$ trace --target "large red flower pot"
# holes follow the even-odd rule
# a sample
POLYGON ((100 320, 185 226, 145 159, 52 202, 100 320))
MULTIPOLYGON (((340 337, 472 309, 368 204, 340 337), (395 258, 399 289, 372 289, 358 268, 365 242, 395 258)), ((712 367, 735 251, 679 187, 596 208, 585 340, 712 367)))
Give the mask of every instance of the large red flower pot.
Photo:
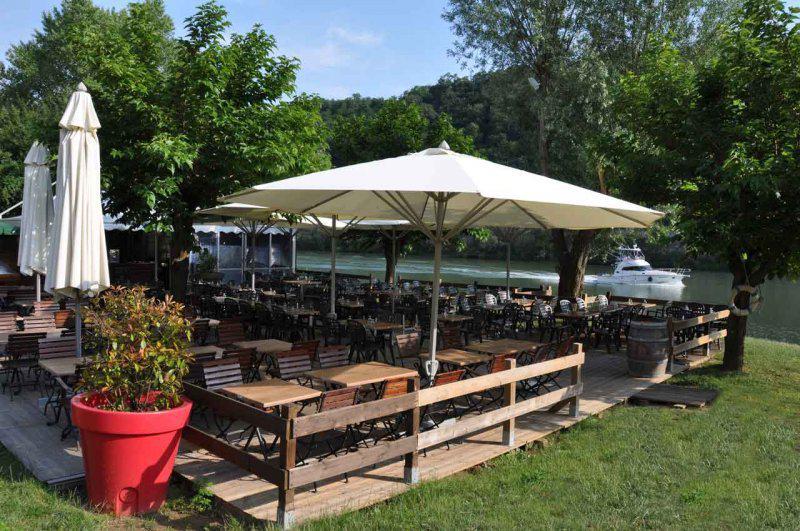
POLYGON ((165 499, 183 427, 188 423, 192 402, 184 398, 182 405, 172 409, 155 412, 121 412, 99 409, 88 403, 85 393, 72 398, 72 422, 79 428, 89 502, 101 510, 120 515, 134 515, 158 510, 165 499))

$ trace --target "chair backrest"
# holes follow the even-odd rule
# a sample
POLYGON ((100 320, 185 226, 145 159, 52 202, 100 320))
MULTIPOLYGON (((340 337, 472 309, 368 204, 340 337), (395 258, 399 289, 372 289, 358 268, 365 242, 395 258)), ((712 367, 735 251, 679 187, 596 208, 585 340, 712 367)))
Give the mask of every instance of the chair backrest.
POLYGON ((330 368, 348 365, 349 363, 350 349, 349 345, 331 345, 319 348, 318 353, 318 359, 320 368, 330 368))
POLYGON ((316 358, 320 340, 313 340, 311 341, 297 342, 292 345, 291 350, 297 352, 302 352, 306 354, 310 360, 314 360, 316 358))
POLYGON ((34 313, 38 314, 45 313, 52 313, 61 309, 60 303, 55 301, 51 299, 52 300, 46 300, 34 302, 34 313))
POLYGON ((557 345, 554 357, 556 358, 565 356, 571 353, 572 347, 575 342, 575 337, 571 336, 557 345))
POLYGON ((74 328, 75 324, 74 317, 74 310, 58 310, 53 313, 54 325, 57 328, 74 328))
POLYGON ((203 364, 210 361, 214 361, 216 358, 216 352, 207 352, 203 353, 193 354, 192 359, 189 363, 189 369, 188 374, 184 377, 185 381, 202 385, 204 384, 204 377, 203 364))
POLYGON ((492 306, 497 304, 497 298, 491 293, 487 292, 484 297, 484 301, 486 305, 492 306))
POLYGON ((25 317, 23 320, 23 329, 26 331, 49 330, 55 328, 54 314, 50 313, 45 313, 40 315, 25 317))
POLYGON ((514 354, 495 354, 492 358, 489 363, 489 374, 507 370, 506 364, 506 360, 511 359, 515 359, 516 355, 514 354))
POLYGON ((76 337, 45 338, 38 340, 39 350, 39 359, 44 359, 70 357, 74 357, 76 352, 76 337))
POLYGON ((497 298, 500 303, 505 302, 509 300, 509 295, 507 291, 503 290, 497 292, 497 298))
POLYGON ((464 344, 461 331, 461 327, 459 323, 439 323, 441 346, 442 350, 457 348, 462 348, 464 344))
POLYGON ((601 294, 596 297, 596 301, 599 309, 603 309, 608 307, 609 306, 609 302, 607 296, 601 294))
POLYGON ((586 310, 586 304, 583 298, 579 297, 576 300, 576 307, 578 311, 582 311, 586 310))
POLYGON ((210 332, 210 319, 198 318, 193 321, 191 326, 192 328, 192 335, 193 341, 200 345, 204 345, 210 332))
POLYGON ((234 386, 243 384, 242 374, 242 370, 238 359, 224 358, 204 362, 202 363, 203 379, 204 388, 211 390, 219 389, 225 387, 234 386))
POLYGON ((421 333, 418 331, 414 331, 395 335, 394 334, 396 352, 399 358, 417 358, 421 350, 421 333))
POLYGON ((326 411, 354 405, 356 401, 358 391, 358 387, 348 387, 324 392, 319 400, 318 412, 326 411))
POLYGON ((225 319, 220 321, 217 329, 218 337, 217 343, 220 345, 226 345, 246 340, 244 332, 244 325, 242 321, 237 319, 225 319))
POLYGON ((565 299, 561 299, 560 301, 559 299, 559 307, 561 312, 565 313, 569 313, 572 311, 571 307, 571 303, 569 300, 565 299))
POLYGON ((38 356, 39 350, 38 340, 46 338, 46 333, 40 333, 22 332, 9 334, 6 348, 6 352, 8 356, 15 359, 24 358, 34 358, 38 356))
POLYGON ((18 315, 16 311, 6 311, 4 312, 0 312, 0 332, 14 332, 18 331, 17 321, 16 320, 18 315))
POLYGON ((382 384, 380 395, 381 399, 405 395, 408 391, 408 379, 403 377, 387 380, 382 384))
POLYGON ((277 362, 277 372, 280 379, 287 380, 297 378, 312 370, 312 359, 306 350, 290 350, 288 351, 280 352, 275 355, 277 362))
POLYGON ((437 373, 434 378, 434 386, 443 385, 459 381, 463 376, 466 370, 462 369, 452 371, 437 373))
POLYGON ((224 350, 223 359, 238 359, 242 373, 242 378, 245 383, 249 383, 252 379, 252 369, 256 361, 258 355, 255 348, 232 348, 224 350))

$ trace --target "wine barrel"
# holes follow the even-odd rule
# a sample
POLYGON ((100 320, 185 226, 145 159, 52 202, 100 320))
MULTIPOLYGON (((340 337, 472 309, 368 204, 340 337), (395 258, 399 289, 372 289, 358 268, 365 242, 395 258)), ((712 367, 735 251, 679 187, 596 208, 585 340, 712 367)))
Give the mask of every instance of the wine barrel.
POLYGON ((669 352, 669 333, 666 321, 652 319, 648 320, 640 319, 631 321, 627 341, 627 357, 629 373, 635 377, 654 377, 664 375, 667 369, 669 352))

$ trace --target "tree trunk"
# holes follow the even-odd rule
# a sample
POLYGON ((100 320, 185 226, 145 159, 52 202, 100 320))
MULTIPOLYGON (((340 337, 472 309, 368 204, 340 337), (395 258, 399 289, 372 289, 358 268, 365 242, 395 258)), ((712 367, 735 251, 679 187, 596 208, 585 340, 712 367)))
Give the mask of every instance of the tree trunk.
POLYGON ((551 234, 557 258, 557 266, 559 277, 558 298, 576 298, 582 295, 586 267, 588 262, 591 245, 597 233, 595 230, 573 231, 561 229, 554 229, 551 234))
MULTIPOLYGON (((727 332, 723 361, 723 370, 730 371, 739 371, 743 369, 744 361, 744 345, 746 334, 748 316, 735 316, 732 313, 728 319, 727 332)), ((736 258, 731 260, 730 267, 733 277, 733 287, 740 285, 747 284, 748 281, 745 266, 736 258)), ((741 309, 749 308, 750 294, 746 292, 739 292, 734 301, 736 306, 741 309)))
POLYGON ((396 265, 396 256, 392 257, 392 239, 387 237, 382 237, 382 243, 386 264, 384 282, 391 282, 394 276, 396 265))
POLYGON ((189 216, 177 216, 173 218, 173 232, 170 241, 170 265, 169 269, 170 279, 170 289, 175 299, 179 301, 184 301, 186 296, 189 267, 189 254, 192 248, 193 242, 193 229, 192 218, 189 216))

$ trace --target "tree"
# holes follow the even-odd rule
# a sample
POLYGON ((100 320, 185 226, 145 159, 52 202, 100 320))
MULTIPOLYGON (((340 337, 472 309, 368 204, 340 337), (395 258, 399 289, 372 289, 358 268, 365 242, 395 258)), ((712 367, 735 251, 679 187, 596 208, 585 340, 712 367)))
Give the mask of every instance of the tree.
MULTIPOLYGON (((420 106, 395 99, 385 101, 379 109, 370 115, 360 114, 335 118, 330 128, 329 140, 331 159, 336 167, 403 155, 436 146, 445 140, 455 152, 475 154, 472 138, 453 126, 449 116, 441 114, 434 118, 425 117, 420 106)), ((385 278, 387 282, 394 278, 396 263, 392 259, 392 241, 389 234, 380 231, 380 241, 386 260, 385 278)), ((421 235, 415 231, 408 231, 396 242, 400 251, 413 244, 421 235)), ((351 237, 374 242, 374 235, 367 236, 352 233, 351 237)))
MULTIPOLYGON (((707 9, 709 4, 728 5, 726 1, 677 0, 658 2, 647 0, 622 1, 618 0, 451 0, 443 16, 452 25, 457 39, 453 52, 469 66, 501 70, 516 79, 516 93, 521 100, 518 106, 534 117, 533 131, 538 158, 530 170, 605 192, 602 163, 592 148, 593 138, 603 128, 607 113, 607 91, 620 73, 635 67, 642 48, 649 35, 669 33, 677 41, 687 45, 698 40, 700 32, 718 19, 714 15, 725 9, 707 9)), ((560 297, 576 297, 582 289, 585 269, 597 231, 568 231, 552 230, 552 239, 558 263, 560 297)))
POLYGON ((101 10, 86 0, 65 0, 64 5, 43 17, 43 29, 31 41, 12 48, 3 78, 3 91, 21 101, 64 100, 78 80, 84 80, 93 95, 102 124, 104 190, 107 210, 121 216, 122 221, 171 233, 170 287, 177 298, 183 297, 188 270, 188 252, 193 248, 192 217, 198 207, 212 206, 218 198, 249 185, 325 168, 329 165, 318 99, 293 94, 298 61, 277 54, 276 40, 257 25, 245 34, 225 35, 229 26, 225 9, 213 1, 199 6, 196 13, 185 21, 185 37, 176 39, 161 0, 146 0, 119 11, 101 10))
MULTIPOLYGON (((800 193, 800 114, 796 103, 800 100, 800 37, 797 31, 796 9, 787 10, 781 2, 770 0, 748 0, 733 22, 723 30, 714 54, 697 62, 664 40, 656 40, 644 55, 641 73, 624 76, 613 104, 619 129, 604 146, 616 166, 619 184, 628 195, 652 202, 674 203, 687 246, 697 252, 713 252, 727 261, 734 289, 736 306, 745 309, 750 305, 750 293, 736 290, 736 286, 758 286, 772 277, 797 277, 800 272, 800 233, 795 229, 800 193)), ((742 369, 747 315, 733 315, 729 318, 723 366, 730 371, 742 369)))

